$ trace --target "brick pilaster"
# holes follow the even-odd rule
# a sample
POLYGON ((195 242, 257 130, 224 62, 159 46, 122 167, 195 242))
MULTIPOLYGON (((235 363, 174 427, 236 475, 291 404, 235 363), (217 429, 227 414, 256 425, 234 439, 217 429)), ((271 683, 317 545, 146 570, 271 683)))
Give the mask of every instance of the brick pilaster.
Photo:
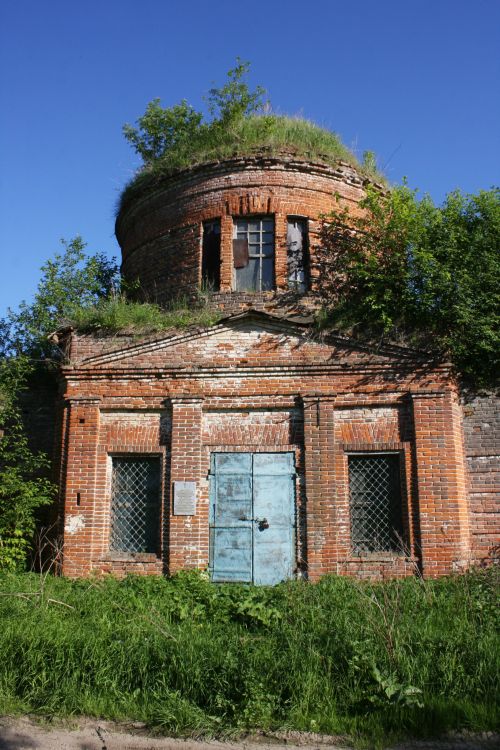
POLYGON ((275 289, 286 291, 288 288, 288 268, 287 245, 287 216, 277 212, 275 215, 275 289))
POLYGON ((63 574, 70 576, 75 576, 90 573, 92 566, 94 536, 101 533, 95 522, 97 451, 98 447, 100 414, 99 409, 100 398, 73 398, 67 404, 69 425, 66 452, 65 475, 63 479, 64 529, 63 574))
POLYGON ((223 215, 221 218, 221 257, 220 280, 220 291, 232 291, 233 287, 233 270, 234 266, 233 259, 233 220, 231 215, 223 215))
POLYGON ((202 398, 172 398, 172 419, 170 493, 170 511, 168 527, 168 550, 169 572, 173 573, 181 569, 205 567, 208 563, 209 532, 208 527, 208 503, 200 501, 199 482, 201 475, 202 420, 202 398), (196 516, 174 516, 173 511, 173 485, 174 481, 194 481, 198 484, 196 516))
POLYGON ((412 394, 415 438, 422 568, 425 577, 433 577, 450 573, 467 563, 469 536, 463 443, 459 408, 454 393, 448 392, 412 394))
POLYGON ((304 434, 307 511, 307 566, 309 580, 317 580, 321 575, 334 571, 338 553, 335 536, 334 513, 334 453, 333 402, 328 399, 304 398, 304 434))

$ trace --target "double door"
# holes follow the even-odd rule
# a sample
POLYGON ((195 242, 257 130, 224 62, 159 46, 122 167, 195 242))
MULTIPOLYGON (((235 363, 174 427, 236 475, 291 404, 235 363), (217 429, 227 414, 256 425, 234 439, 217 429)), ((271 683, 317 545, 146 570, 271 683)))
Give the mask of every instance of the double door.
POLYGON ((292 577, 294 568, 295 516, 295 477, 294 454, 290 452, 276 453, 213 453, 211 457, 210 492, 210 564, 212 580, 217 582, 228 581, 248 582, 263 585, 271 585, 292 577))

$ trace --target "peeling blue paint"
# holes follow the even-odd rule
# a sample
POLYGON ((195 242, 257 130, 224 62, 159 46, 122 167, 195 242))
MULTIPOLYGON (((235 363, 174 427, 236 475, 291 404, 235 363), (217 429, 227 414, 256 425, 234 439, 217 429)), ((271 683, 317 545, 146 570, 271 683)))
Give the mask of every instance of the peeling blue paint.
POLYGON ((290 452, 277 453, 213 453, 211 458, 210 507, 211 576, 214 582, 231 581, 246 582, 264 585, 272 585, 292 577, 294 565, 295 512, 295 477, 294 454, 290 452))

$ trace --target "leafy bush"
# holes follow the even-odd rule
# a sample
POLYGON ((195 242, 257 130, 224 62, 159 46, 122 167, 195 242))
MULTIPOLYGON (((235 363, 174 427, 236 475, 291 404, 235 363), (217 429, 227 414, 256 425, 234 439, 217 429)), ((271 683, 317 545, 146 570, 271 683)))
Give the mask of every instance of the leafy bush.
POLYGON ((413 344, 450 358, 460 373, 477 385, 491 384, 498 374, 500 287, 500 190, 481 191, 476 195, 464 195, 457 191, 448 195, 442 206, 436 207, 428 195, 419 201, 415 192, 404 185, 382 193, 370 188, 361 204, 364 214, 354 217, 341 207, 324 219, 319 251, 320 298, 323 305, 322 325, 348 328, 370 336, 404 337, 413 344))
POLYGON ((432 735, 452 728, 494 729, 498 721, 499 644, 497 626, 498 569, 428 582, 415 579, 374 584, 327 575, 315 587, 296 580, 271 588, 211 584, 202 574, 183 572, 168 580, 163 577, 79 580, 6 575, 0 578, 0 712, 6 708, 52 715, 84 714, 107 718, 142 720, 166 733, 215 735, 252 729, 289 729, 358 735, 374 744, 392 736, 408 733, 432 735))
POLYGON ((41 267, 42 275, 32 304, 22 301, 17 311, 9 310, 6 317, 0 321, 0 357, 10 357, 20 355, 25 355, 35 359, 58 356, 47 336, 58 328, 74 309, 92 306, 99 300, 111 294, 118 284, 118 268, 114 260, 109 260, 100 252, 87 257, 82 237, 77 237, 68 242, 63 240, 64 252, 56 254, 41 267))
POLYGON ((124 125, 123 130, 125 137, 141 157, 146 165, 150 165, 167 151, 175 149, 188 142, 196 134, 202 119, 202 115, 198 113, 184 100, 179 104, 167 109, 161 108, 159 99, 155 99, 147 105, 145 113, 136 121, 139 127, 135 128, 129 124, 124 125))
POLYGON ((30 547, 36 521, 36 512, 39 508, 52 502, 55 495, 55 488, 44 475, 49 463, 44 453, 33 453, 29 446, 27 437, 24 431, 18 403, 19 394, 26 386, 26 379, 30 370, 30 364, 23 358, 6 361, 0 360, 0 554, 0 570, 12 570, 23 566, 30 547))
POLYGON ((45 454, 31 450, 19 406, 19 397, 28 386, 29 378, 37 378, 40 359, 48 367, 51 358, 60 359, 61 352, 49 340, 48 335, 58 328, 71 311, 88 307, 110 294, 117 284, 117 265, 98 253, 88 257, 85 253, 85 245, 79 236, 68 242, 63 241, 64 251, 42 265, 42 274, 33 303, 22 302, 17 311, 10 310, 0 323, 0 568, 14 568, 24 565, 30 547, 39 508, 52 502, 55 496, 55 488, 47 478, 50 462, 45 454))

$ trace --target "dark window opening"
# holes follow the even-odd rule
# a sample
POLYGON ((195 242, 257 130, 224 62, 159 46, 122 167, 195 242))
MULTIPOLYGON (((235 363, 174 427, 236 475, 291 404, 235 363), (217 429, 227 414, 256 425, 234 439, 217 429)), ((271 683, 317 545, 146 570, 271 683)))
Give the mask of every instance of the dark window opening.
POLYGON ((221 231, 220 220, 216 220, 203 222, 202 257, 202 284, 203 288, 209 291, 220 291, 220 285, 221 247, 221 231))
POLYGON ((110 551, 136 553, 156 553, 158 549, 160 516, 160 490, 161 486, 159 457, 132 457, 120 458, 112 458, 111 524, 110 551))
POLYGON ((395 454, 356 455, 348 456, 350 513, 351 519, 351 541, 353 552, 360 553, 378 551, 402 551, 402 506, 399 455, 395 454))
POLYGON ((265 291, 274 289, 274 218, 270 216, 236 219, 234 225, 233 254, 235 281, 235 289, 239 291, 265 291))
POLYGON ((306 218, 289 217, 287 228, 287 247, 288 269, 288 280, 289 288, 299 293, 305 293, 309 286, 309 268, 308 245, 308 223, 306 218))

